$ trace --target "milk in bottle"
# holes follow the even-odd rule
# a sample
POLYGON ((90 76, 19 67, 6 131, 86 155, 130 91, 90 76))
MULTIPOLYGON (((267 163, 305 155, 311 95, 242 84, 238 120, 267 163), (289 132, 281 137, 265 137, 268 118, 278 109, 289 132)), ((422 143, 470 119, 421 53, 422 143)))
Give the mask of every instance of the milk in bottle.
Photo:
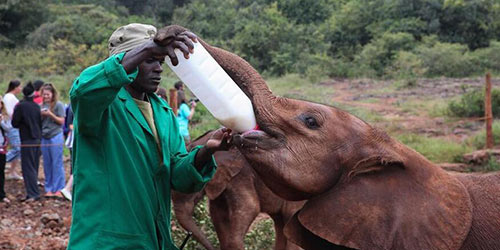
POLYGON ((173 66, 169 57, 166 57, 166 63, 193 93, 207 108, 212 115, 223 125, 237 132, 244 132, 256 128, 256 121, 251 101, 199 42, 194 43, 194 53, 189 55, 189 59, 185 59, 181 51, 177 49, 175 51, 179 62, 177 66, 173 66))

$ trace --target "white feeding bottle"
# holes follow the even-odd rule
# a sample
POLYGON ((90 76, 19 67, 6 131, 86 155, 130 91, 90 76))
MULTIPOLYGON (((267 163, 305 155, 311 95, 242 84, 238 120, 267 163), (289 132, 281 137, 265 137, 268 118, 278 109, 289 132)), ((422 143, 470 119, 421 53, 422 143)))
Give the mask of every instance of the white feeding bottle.
POLYGON ((168 65, 174 72, 203 104, 214 117, 223 125, 237 132, 243 132, 251 130, 256 127, 256 121, 251 101, 200 43, 199 42, 194 43, 194 53, 189 55, 189 59, 185 59, 183 54, 179 49, 174 49, 179 62, 177 66, 173 66, 169 57, 165 57, 168 65))

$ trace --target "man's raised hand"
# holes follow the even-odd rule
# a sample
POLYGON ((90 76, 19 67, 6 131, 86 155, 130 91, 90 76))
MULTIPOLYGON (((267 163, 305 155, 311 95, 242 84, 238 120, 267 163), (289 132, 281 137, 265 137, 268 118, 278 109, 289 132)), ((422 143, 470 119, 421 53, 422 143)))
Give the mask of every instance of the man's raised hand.
POLYGON ((174 52, 176 48, 180 50, 184 55, 187 60, 189 57, 189 53, 193 53, 194 46, 193 42, 197 42, 197 36, 183 27, 176 25, 172 25, 159 29, 154 39, 155 43, 166 48, 167 54, 170 58, 174 66, 178 64, 178 59, 174 52))

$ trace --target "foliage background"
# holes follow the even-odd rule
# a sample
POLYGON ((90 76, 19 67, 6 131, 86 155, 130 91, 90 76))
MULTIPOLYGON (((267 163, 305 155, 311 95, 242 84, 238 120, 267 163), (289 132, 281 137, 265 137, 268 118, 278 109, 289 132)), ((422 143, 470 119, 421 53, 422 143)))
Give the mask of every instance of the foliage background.
MULTIPOLYGON (((273 89, 279 93, 282 86, 313 97, 323 103, 326 93, 310 93, 306 91, 324 91, 313 86, 323 79, 335 77, 395 79, 402 87, 413 87, 417 78, 478 76, 490 71, 495 74, 500 73, 500 1, 494 0, 241 0, 0 0, 0 90, 3 94, 10 79, 21 79, 22 83, 39 79, 54 83, 65 101, 73 80, 83 69, 100 61, 107 57, 107 38, 117 27, 133 22, 149 23, 159 27, 175 23, 185 26, 211 44, 236 53, 248 61, 273 84, 273 89)), ((480 114, 481 92, 475 92, 449 103, 449 114, 455 116, 472 116, 480 114)), ((264 220, 246 239, 250 249, 269 249, 272 244, 272 231, 270 221, 264 220)), ((192 138, 218 126, 201 104, 193 120, 192 138)), ((424 143, 417 136, 406 135, 398 139, 418 147, 424 143)), ((167 71, 161 85, 171 88, 176 79, 172 72, 167 71)), ((210 224, 205 209, 196 210, 199 223, 210 224)), ((183 236, 182 230, 174 230, 174 238, 179 241, 183 236)), ((207 226, 210 237, 216 244, 213 228, 207 226)), ((189 249, 198 248, 193 241, 189 249)), ((456 152, 464 150, 457 147, 456 152)), ((495 92, 495 101, 499 95, 495 92)))
MULTIPOLYGON (((320 77, 366 77, 408 79, 443 76, 458 77, 481 75, 487 70, 500 72, 500 2, 496 0, 319 0, 312 1, 290 0, 149 0, 143 1, 119 0, 3 0, 0 4, 0 55, 3 59, 0 63, 0 81, 4 83, 13 78, 20 78, 25 81, 41 78, 52 81, 65 90, 76 75, 87 66, 94 64, 107 56, 107 39, 115 28, 133 22, 149 23, 159 27, 173 23, 185 26, 210 43, 236 53, 244 58, 266 76, 280 76, 294 72, 317 81, 320 77)), ((166 79, 164 86, 175 80, 166 79)))

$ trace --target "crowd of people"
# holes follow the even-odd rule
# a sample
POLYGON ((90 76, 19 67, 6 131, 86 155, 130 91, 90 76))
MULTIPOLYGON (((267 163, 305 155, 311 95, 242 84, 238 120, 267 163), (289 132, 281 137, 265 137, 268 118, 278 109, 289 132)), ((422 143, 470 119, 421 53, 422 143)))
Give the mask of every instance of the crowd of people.
POLYGON ((10 202, 5 192, 5 179, 16 179, 24 181, 26 195, 22 201, 27 202, 39 200, 42 196, 47 197, 59 197, 71 200, 71 190, 72 178, 70 177, 67 184, 63 160, 64 146, 71 148, 73 142, 65 143, 65 138, 72 139, 72 111, 70 105, 65 105, 58 100, 58 92, 54 85, 40 80, 29 82, 23 87, 19 80, 11 80, 6 93, 0 100, 0 196, 0 202, 10 202), (38 175, 40 156, 43 160, 44 182, 39 182, 38 175), (41 194, 39 186, 43 186, 45 193, 41 194), (18 96, 22 91, 23 99, 19 101, 18 96), (10 163, 10 169, 6 170, 6 163, 10 163), (19 161, 21 166, 19 171, 19 161))
MULTIPOLYGON (((26 196, 22 201, 30 201, 37 200, 41 197, 63 197, 71 201, 72 197, 71 192, 73 181, 72 168, 70 167, 71 174, 66 182, 63 160, 64 145, 69 151, 71 156, 73 141, 73 112, 70 104, 64 105, 58 98, 58 92, 53 84, 37 80, 32 83, 28 82, 23 89, 19 80, 11 80, 5 95, 0 97, 0 202, 10 202, 4 190, 5 179, 25 180, 26 196), (38 175, 40 156, 43 160, 43 168, 45 179, 44 183, 40 183, 38 175), (45 193, 41 196, 38 186, 44 186, 45 193), (22 91, 23 97, 21 101, 17 97, 22 91), (10 167, 6 169, 6 163, 10 163, 10 167), (19 161, 21 166, 19 171, 19 161)), ((179 124, 179 131, 187 145, 191 141, 188 124, 195 112, 196 102, 192 100, 186 100, 183 83, 179 81, 174 84, 177 94, 177 120, 179 124)), ((167 90, 159 87, 156 94, 168 103, 167 90)))

